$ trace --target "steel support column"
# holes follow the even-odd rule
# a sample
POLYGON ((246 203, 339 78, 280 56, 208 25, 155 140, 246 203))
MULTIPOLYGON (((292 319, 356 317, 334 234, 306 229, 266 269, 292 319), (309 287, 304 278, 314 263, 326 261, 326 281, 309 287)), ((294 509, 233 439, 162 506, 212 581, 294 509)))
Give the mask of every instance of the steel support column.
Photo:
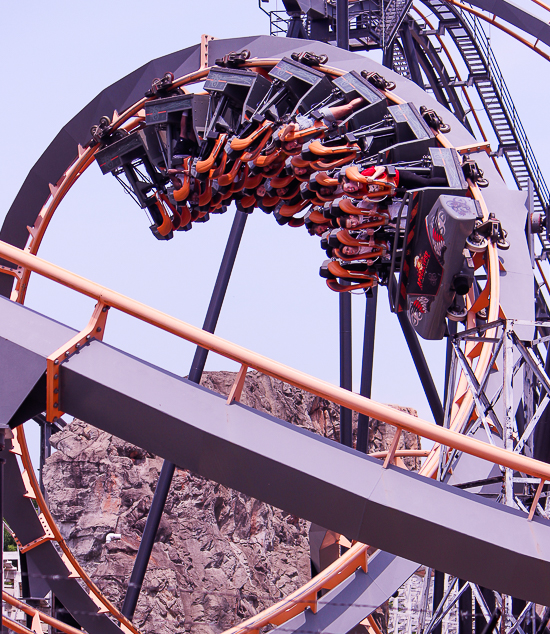
POLYGON ((51 446, 50 442, 51 430, 51 424, 45 420, 39 423, 40 427, 40 466, 39 483, 42 493, 45 494, 45 491, 43 475, 45 462, 51 456, 51 446))
MULTIPOLYGON (((445 574, 439 571, 435 570, 434 573, 433 604, 433 613, 435 613, 444 597, 445 583, 445 574)), ((438 625, 433 628, 431 634, 442 634, 442 620, 438 625)))
MULTIPOLYGON (((351 295, 347 293, 340 293, 339 298, 340 355, 340 386, 346 389, 352 390, 352 353, 351 330, 351 295)), ((336 46, 349 51, 349 7, 348 0, 336 0, 336 46)), ((340 406, 340 443, 352 447, 352 411, 340 406)))
POLYGON ((451 321, 453 320, 448 320, 448 326, 447 324, 448 334, 446 345, 445 377, 444 396, 443 402, 447 404, 448 393, 452 362, 453 353, 452 338, 457 332, 457 322, 451 321))
POLYGON ((416 334, 404 311, 397 313, 398 319, 400 324, 412 357, 435 421, 439 425, 443 425, 444 415, 442 404, 421 347, 416 334))
MULTIPOLYGON (((130 619, 133 617, 151 554, 174 474, 175 465, 166 459, 163 464, 142 537, 130 579, 122 610, 123 615, 130 619)), ((247 214, 237 210, 228 239, 203 326, 204 331, 214 333, 217 324, 247 219, 247 214)), ((191 366, 188 379, 198 384, 201 379, 208 353, 206 349, 197 347, 191 366)))
MULTIPOLYGON (((493 623, 492 628, 488 628, 491 624, 491 619, 487 622, 478 603, 475 610, 474 619, 475 634, 487 634, 493 630, 495 624, 493 623)), ((490 590, 483 587, 479 587, 480 599, 485 602, 487 609, 492 616, 495 612, 496 603, 494 593, 490 590)))
POLYGON ((393 60, 394 46, 393 41, 383 52, 382 65, 392 70, 393 70, 393 60))
POLYGON ((424 89, 424 84, 415 46, 410 30, 409 24, 405 21, 401 28, 403 50, 408 64, 411 75, 411 80, 423 89, 424 89))
MULTIPOLYGON (((352 319, 351 294, 347 292, 343 292, 339 294, 339 319, 340 341, 340 386, 351 391, 352 389, 352 332, 351 325, 352 319)), ((352 445, 352 411, 344 407, 340 407, 340 442, 345 445, 351 447, 352 445)))
POLYGON ((349 9, 348 0, 336 0, 336 45, 340 48, 347 50, 349 50, 349 9))
MULTIPOLYGON (((504 341, 503 362, 504 366, 503 377, 504 432, 504 438, 505 448, 510 451, 514 451, 514 435, 515 431, 514 426, 513 389, 512 383, 513 363, 513 350, 512 327, 510 321, 506 321, 504 336, 504 341)), ((507 468, 505 471, 505 504, 517 509, 517 507, 514 501, 513 480, 513 470, 507 468)), ((507 609, 505 615, 510 613, 507 609)))
MULTIPOLYGON (((458 629, 459 634, 473 634, 472 609, 472 593, 470 587, 459 597, 458 608, 459 612, 458 629)), ((466 582, 462 580, 459 580, 459 587, 462 587, 466 582)))
MULTIPOLYGON (((366 298, 365 325, 364 332, 362 367, 360 394, 371 399, 372 386, 373 366, 375 335, 378 287, 371 288, 372 295, 366 298)), ((368 449, 369 429, 369 417, 360 413, 358 416, 357 450, 367 454, 368 449)))

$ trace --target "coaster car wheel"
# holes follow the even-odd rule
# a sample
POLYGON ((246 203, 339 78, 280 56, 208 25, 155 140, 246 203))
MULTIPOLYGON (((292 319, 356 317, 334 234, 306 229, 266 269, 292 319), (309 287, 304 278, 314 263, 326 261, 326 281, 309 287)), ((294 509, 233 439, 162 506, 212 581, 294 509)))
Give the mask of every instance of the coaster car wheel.
POLYGON ((215 64, 218 66, 230 68, 237 68, 245 63, 250 57, 250 50, 244 49, 238 53, 233 51, 221 58, 215 60, 215 64))
POLYGON ((487 249, 488 245, 488 239, 482 236, 474 231, 466 240, 466 247, 471 251, 478 253, 483 252, 487 249))
POLYGON ((369 72, 364 69, 361 73, 361 76, 371 83, 375 87, 382 91, 391 91, 395 89, 396 85, 394 82, 387 81, 383 76, 376 72, 369 72))
POLYGON ((460 306, 456 304, 452 304, 449 308, 446 315, 449 320, 456 322, 461 322, 465 320, 467 316, 468 312, 465 306, 460 306))
POLYGON ((444 123, 442 119, 433 109, 429 109, 425 106, 420 106, 419 110, 421 115, 430 128, 437 132, 446 133, 450 132, 451 128, 448 124, 444 123))
POLYGON ((462 165, 463 172, 466 179, 474 183, 481 188, 486 188, 489 184, 488 180, 484 178, 484 174, 482 170, 478 167, 477 163, 471 159, 465 159, 462 165))
POLYGON ((146 97, 154 97, 159 93, 167 90, 171 88, 174 80, 174 74, 169 71, 164 74, 162 78, 156 78, 152 81, 151 88, 145 94, 146 97))
POLYGON ((290 57, 295 61, 296 61, 310 67, 315 66, 325 65, 329 58, 327 54, 319 55, 312 52, 305 51, 303 52, 293 52, 290 57))
POLYGON ((111 124, 111 119, 105 115, 100 118, 98 124, 91 127, 90 132, 94 140, 99 143, 109 134, 109 128, 111 124))
POLYGON ((501 249, 502 250, 507 250, 510 248, 510 244, 508 240, 506 239, 506 235, 504 235, 497 240, 496 244, 497 248, 501 249))

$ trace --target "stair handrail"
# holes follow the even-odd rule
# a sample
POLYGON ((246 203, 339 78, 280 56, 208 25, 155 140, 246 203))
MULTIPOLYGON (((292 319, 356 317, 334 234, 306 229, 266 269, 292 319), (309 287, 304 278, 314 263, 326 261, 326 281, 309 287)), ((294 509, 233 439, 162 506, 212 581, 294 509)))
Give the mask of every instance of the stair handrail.
MULTIPOLYGON (((523 157, 530 177, 533 182, 535 193, 543 209, 550 201, 550 196, 548 188, 512 98, 491 46, 490 41, 478 17, 461 8, 454 5, 455 10, 469 29, 471 35, 477 44, 479 51, 486 66, 494 88, 500 100, 513 132, 518 141, 518 150, 523 157)), ((521 190, 521 184, 517 184, 521 190)))

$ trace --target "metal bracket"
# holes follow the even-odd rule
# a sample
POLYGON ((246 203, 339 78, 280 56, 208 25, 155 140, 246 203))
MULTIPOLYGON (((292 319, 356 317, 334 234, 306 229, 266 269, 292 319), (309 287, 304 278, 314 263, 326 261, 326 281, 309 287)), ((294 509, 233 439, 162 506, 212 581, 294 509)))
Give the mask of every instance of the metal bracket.
POLYGON ((208 53, 208 48, 209 42, 215 39, 216 37, 205 34, 201 35, 200 56, 200 70, 208 68, 209 64, 208 53))
POLYGON ((240 369, 235 378, 234 382, 232 386, 227 400, 227 404, 230 405, 234 402, 239 402, 242 392, 244 386, 244 382, 246 377, 248 366, 244 364, 242 364, 240 369))
POLYGON ((20 552, 25 553, 42 544, 48 541, 56 540, 55 539, 54 535, 49 526, 43 514, 40 514, 38 517, 44 531, 44 535, 39 537, 25 545, 22 545, 16 535, 12 533, 12 536, 17 545, 20 552))
POLYGON ((4 265, 0 265, 0 272, 3 273, 11 275, 16 278, 20 279, 21 275, 22 267, 20 267, 12 268, 4 265))
POLYGON ((481 142, 464 146, 456 147, 455 149, 459 155, 464 155, 473 154, 481 152, 485 152, 489 155, 493 155, 492 154, 489 140, 484 142, 481 142))
POLYGON ((437 29, 423 29, 420 31, 420 35, 425 36, 441 36, 445 35, 446 28, 444 23, 440 22, 440 23, 437 29))
POLYGON ((509 144, 502 146, 502 145, 498 148, 496 152, 491 152, 490 155, 492 157, 500 158, 504 156, 506 152, 511 151, 518 151, 519 149, 517 145, 518 144, 509 144))
POLYGON ((383 468, 385 469, 393 462, 395 455, 399 442, 401 436, 402 430, 400 427, 397 427, 389 450, 388 451, 385 460, 383 464, 383 468))
POLYGON ((59 406, 60 396, 59 378, 60 374, 59 370, 62 363, 68 360, 70 356, 80 351, 83 345, 89 344, 92 340, 102 340, 109 307, 100 300, 96 305, 91 318, 86 328, 75 336, 68 342, 59 348, 47 358, 47 397, 46 420, 53 423, 63 414, 59 406))

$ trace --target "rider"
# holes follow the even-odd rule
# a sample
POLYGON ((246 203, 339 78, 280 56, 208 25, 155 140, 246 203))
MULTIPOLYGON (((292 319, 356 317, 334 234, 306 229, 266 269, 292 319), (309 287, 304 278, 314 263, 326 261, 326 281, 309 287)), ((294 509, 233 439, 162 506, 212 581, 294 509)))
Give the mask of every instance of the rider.
MULTIPOLYGON (((314 128, 316 120, 312 117, 303 115, 297 115, 295 122, 290 123, 282 128, 279 133, 279 137, 282 142, 282 149, 287 153, 294 153, 298 152, 306 139, 290 139, 287 141, 283 140, 297 132, 310 128, 314 128)), ((321 108, 319 112, 322 116, 322 122, 328 127, 332 127, 339 124, 353 113, 356 108, 364 102, 363 97, 357 97, 348 103, 340 106, 326 107, 321 108)))

